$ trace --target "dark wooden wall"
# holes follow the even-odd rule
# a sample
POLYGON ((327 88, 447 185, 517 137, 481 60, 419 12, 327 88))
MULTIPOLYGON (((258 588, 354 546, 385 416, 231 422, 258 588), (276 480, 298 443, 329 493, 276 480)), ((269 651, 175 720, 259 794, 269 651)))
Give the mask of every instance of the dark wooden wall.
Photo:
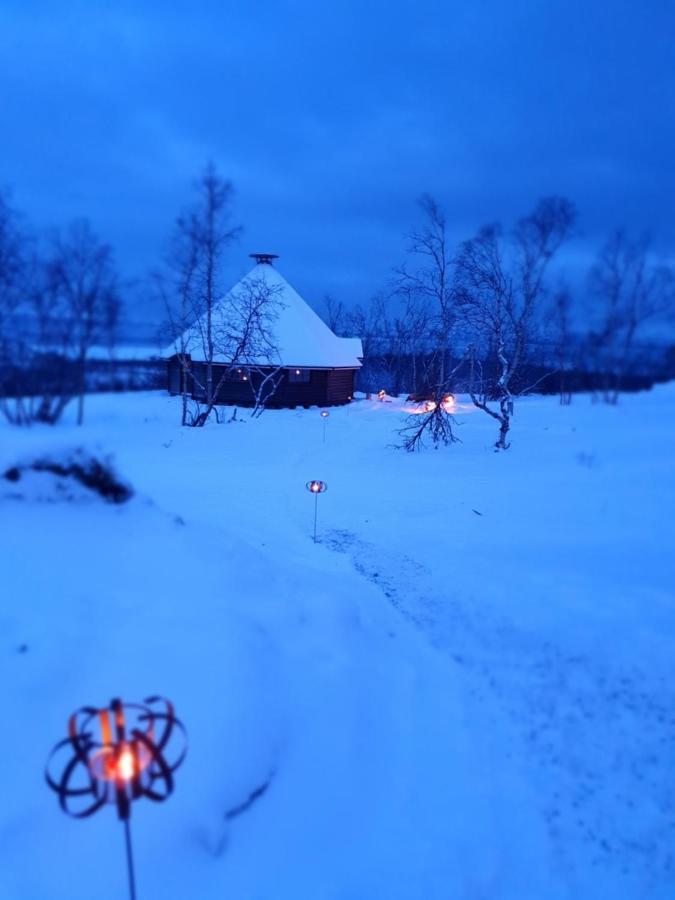
POLYGON ((333 369, 328 374, 326 389, 326 405, 341 405, 351 400, 353 396, 355 373, 355 369, 333 369))
MULTIPOLYGON (((283 370, 281 383, 266 405, 271 408, 303 406, 329 406, 348 404, 353 395, 355 369, 318 369, 310 371, 310 378, 308 382, 296 382, 288 380, 288 370, 283 370)), ((243 381, 233 372, 221 385, 218 396, 218 403, 226 405, 253 406, 253 392, 250 381, 243 381)), ((173 394, 179 393, 181 389, 181 367, 176 358, 168 361, 168 391, 173 394)), ((201 384, 205 384, 205 365, 201 363, 193 363, 194 374, 201 384)), ((214 364, 213 381, 216 386, 223 374, 223 368, 214 364)), ((196 399, 204 399, 199 388, 193 381, 191 393, 196 399)), ((257 381, 262 376, 254 372, 250 376, 257 381)))

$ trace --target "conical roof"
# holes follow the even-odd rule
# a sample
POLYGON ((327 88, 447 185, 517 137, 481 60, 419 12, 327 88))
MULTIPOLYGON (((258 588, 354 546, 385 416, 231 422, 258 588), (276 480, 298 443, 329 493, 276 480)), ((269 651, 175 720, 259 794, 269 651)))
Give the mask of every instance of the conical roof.
MULTIPOLYGON (((223 320, 230 316, 237 305, 237 298, 249 295, 262 286, 269 289, 271 313, 267 325, 271 349, 262 356, 233 360, 261 366, 276 365, 291 368, 357 368, 361 367, 362 347, 360 338, 342 338, 337 336, 278 271, 271 263, 264 262, 256 265, 213 309, 213 323, 214 333, 221 331, 229 324, 223 320)), ((185 332, 182 345, 195 361, 204 361, 203 342, 200 338, 204 322, 203 318, 185 332)), ((216 349, 213 361, 219 363, 233 363, 216 349)), ((169 351, 168 356, 176 353, 181 345, 180 339, 169 351)))

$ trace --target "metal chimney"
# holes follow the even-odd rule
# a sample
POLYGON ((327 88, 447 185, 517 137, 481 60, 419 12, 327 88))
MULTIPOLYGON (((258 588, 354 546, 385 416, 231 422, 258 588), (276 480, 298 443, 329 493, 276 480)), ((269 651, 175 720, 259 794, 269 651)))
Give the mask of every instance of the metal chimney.
POLYGON ((273 261, 278 258, 278 254, 262 253, 253 253, 249 254, 249 257, 255 259, 257 264, 265 264, 272 265, 273 261))

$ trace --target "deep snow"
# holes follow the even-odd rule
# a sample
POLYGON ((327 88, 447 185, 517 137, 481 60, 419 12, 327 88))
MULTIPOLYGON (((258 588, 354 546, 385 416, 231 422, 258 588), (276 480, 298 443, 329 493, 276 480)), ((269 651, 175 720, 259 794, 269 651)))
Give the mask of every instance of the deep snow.
POLYGON ((511 451, 493 453, 494 423, 465 403, 458 408, 460 444, 411 456, 393 448, 405 404, 362 401, 329 413, 326 444, 318 410, 269 411, 260 419, 181 430, 177 401, 158 393, 90 397, 87 425, 0 431, 0 471, 39 454, 77 447, 108 455, 137 493, 129 503, 113 506, 82 490, 61 492, 45 473, 19 485, 0 481, 2 603, 0 609, 0 675, 4 755, 0 777, 0 897, 67 900, 118 898, 126 891, 122 830, 110 808, 83 822, 65 818, 42 778, 47 752, 64 734, 68 714, 79 706, 162 693, 172 699, 189 733, 189 753, 168 803, 139 802, 132 814, 140 900, 180 897, 339 900, 438 898, 666 898, 675 892, 674 677, 675 570, 672 541, 675 386, 667 385, 607 408, 582 397, 564 409, 552 398, 530 398, 518 404, 511 451), (330 490, 319 498, 319 544, 311 542, 313 500, 303 487, 309 478, 325 479, 330 490), (249 810, 228 822, 225 815, 269 779, 269 788, 249 810))

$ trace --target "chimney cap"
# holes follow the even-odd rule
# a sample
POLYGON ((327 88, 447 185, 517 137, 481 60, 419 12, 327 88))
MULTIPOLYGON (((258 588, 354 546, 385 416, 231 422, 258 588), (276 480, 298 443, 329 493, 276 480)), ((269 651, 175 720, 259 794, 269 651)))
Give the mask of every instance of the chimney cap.
POLYGON ((255 259, 257 264, 265 264, 272 265, 273 261, 278 258, 278 254, 266 253, 249 253, 250 258, 255 259))

